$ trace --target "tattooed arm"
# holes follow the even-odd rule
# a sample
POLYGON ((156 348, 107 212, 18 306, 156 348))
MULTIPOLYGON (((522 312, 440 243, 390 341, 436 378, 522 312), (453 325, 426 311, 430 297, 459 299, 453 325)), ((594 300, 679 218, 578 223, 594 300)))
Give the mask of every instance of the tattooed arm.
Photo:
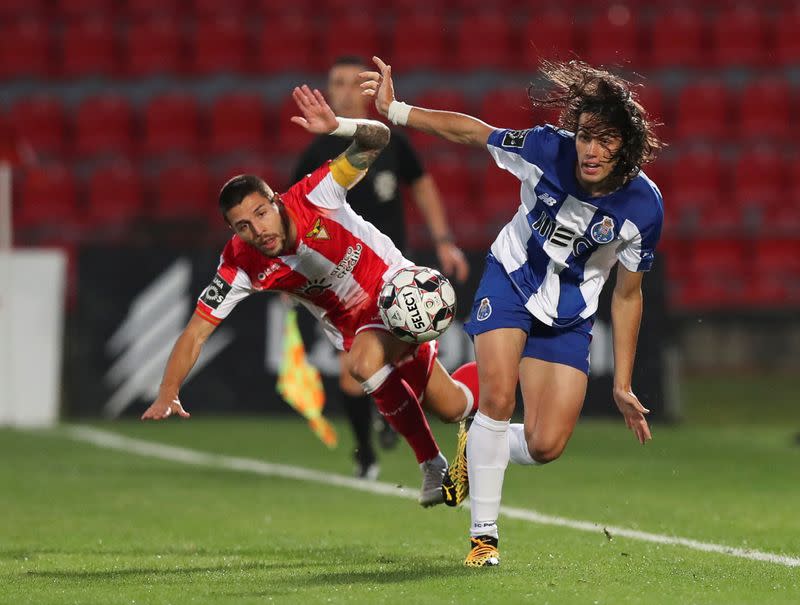
POLYGON ((347 148, 343 154, 354 167, 363 170, 368 168, 390 141, 390 131, 387 126, 379 122, 371 120, 359 120, 356 126, 356 130, 352 144, 347 148))
POLYGON ((366 170, 390 141, 390 129, 382 123, 372 120, 356 120, 337 118, 320 92, 304 85, 293 90, 293 98, 304 117, 292 117, 291 121, 316 134, 331 134, 353 138, 353 142, 339 158, 345 158, 356 169, 360 171, 366 170))

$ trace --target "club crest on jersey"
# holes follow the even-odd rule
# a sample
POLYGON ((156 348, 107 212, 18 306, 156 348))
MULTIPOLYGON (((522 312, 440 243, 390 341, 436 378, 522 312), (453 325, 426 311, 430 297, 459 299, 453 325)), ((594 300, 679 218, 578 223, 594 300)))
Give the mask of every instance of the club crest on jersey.
POLYGON ((476 316, 478 321, 485 321, 490 317, 492 313, 492 309, 491 304, 489 298, 482 298, 481 302, 476 316))
POLYGON ((615 236, 614 229, 614 220, 610 217, 605 217, 593 225, 590 233, 593 240, 599 244, 606 244, 613 240, 615 236))
POLYGON ((311 230, 307 233, 305 237, 310 239, 321 240, 330 240, 330 236, 326 228, 323 223, 321 218, 317 218, 311 230))
POLYGON ((503 138, 502 145, 504 147, 523 148, 525 140, 530 130, 511 130, 507 131, 503 138))

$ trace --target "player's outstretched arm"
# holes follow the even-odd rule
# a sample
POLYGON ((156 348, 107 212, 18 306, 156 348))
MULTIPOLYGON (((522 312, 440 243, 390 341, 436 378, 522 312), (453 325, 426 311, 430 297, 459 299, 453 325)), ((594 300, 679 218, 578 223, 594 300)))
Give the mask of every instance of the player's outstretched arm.
POLYGON ((632 373, 643 306, 641 287, 643 273, 628 270, 619 262, 617 268, 617 279, 612 298, 611 311, 613 331, 614 371, 614 387, 613 394, 617 407, 623 415, 627 426, 631 429, 642 445, 652 437, 645 415, 649 413, 632 391, 632 373))
POLYGON ((183 409, 179 399, 179 389, 198 359, 202 347, 216 327, 194 313, 189 322, 175 343, 168 361, 157 398, 144 413, 140 419, 161 420, 175 414, 183 418, 189 418, 190 414, 183 409))
POLYGON ((293 97, 303 116, 294 116, 290 120, 315 134, 331 134, 344 137, 353 138, 353 143, 342 153, 354 167, 360 170, 367 169, 389 142, 391 134, 389 128, 383 124, 373 120, 340 118, 336 116, 318 89, 311 90, 306 84, 293 90, 293 97))
POLYGON ((360 76, 365 80, 361 85, 364 95, 374 96, 377 110, 396 125, 406 125, 428 133, 440 136, 453 142, 483 147, 487 144, 488 138, 495 128, 474 117, 455 112, 431 110, 400 103, 395 98, 391 67, 377 57, 372 58, 379 70, 362 72, 360 76))

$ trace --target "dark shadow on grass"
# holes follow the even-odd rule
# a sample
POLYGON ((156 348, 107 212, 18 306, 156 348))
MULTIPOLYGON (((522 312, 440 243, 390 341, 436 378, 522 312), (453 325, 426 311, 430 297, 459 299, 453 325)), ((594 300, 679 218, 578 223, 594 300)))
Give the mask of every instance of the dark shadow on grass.
POLYGON ((187 575, 222 571, 227 572, 247 571, 252 570, 266 571, 271 570, 304 567, 304 563, 280 561, 282 562, 250 562, 237 564, 170 568, 144 567, 88 571, 82 570, 68 571, 64 570, 42 571, 28 571, 21 575, 28 577, 75 580, 112 580, 120 577, 133 576, 164 576, 187 575))

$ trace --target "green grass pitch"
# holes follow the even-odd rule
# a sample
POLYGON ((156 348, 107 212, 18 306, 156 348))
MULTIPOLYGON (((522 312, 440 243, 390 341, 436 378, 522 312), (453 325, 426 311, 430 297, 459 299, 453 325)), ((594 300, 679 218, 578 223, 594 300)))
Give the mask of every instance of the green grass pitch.
MULTIPOLYGON (((74 442, 59 429, 45 432, 0 431, 0 603, 354 603, 751 604, 800 603, 800 569, 626 538, 501 518, 501 568, 466 570, 461 563, 467 548, 468 512, 440 507, 424 511, 412 500, 305 482, 159 460, 74 442)), ((673 427, 655 426, 653 443, 639 447, 620 421, 581 422, 563 459, 543 468, 508 468, 503 504, 554 515, 800 558, 800 447, 792 441, 800 425, 777 417, 758 422, 732 412, 730 423, 718 427, 714 418, 673 427)), ((328 452, 299 421, 291 418, 196 418, 146 425, 131 421, 94 425, 124 435, 214 453, 260 459, 344 474, 351 471, 349 434, 339 425, 342 444, 328 452)), ((410 451, 403 445, 382 456, 382 480, 416 489, 419 474, 410 451)), ((453 448, 454 428, 433 425, 448 455, 453 448)), ((692 387, 690 397, 725 397, 725 391, 692 387)))

